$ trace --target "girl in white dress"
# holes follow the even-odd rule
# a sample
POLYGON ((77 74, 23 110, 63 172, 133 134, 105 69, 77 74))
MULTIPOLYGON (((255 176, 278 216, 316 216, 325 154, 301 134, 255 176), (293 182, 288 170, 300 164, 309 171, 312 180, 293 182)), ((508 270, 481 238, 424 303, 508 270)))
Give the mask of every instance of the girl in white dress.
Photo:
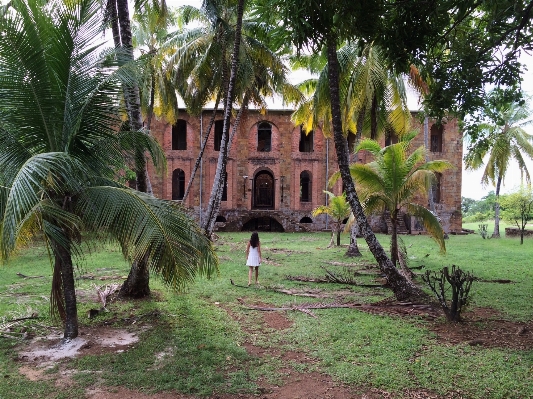
POLYGON ((249 241, 247 245, 246 252, 247 260, 246 265, 249 266, 249 279, 248 286, 250 286, 252 281, 252 276, 255 268, 255 284, 258 285, 258 273, 259 267, 261 263, 261 253, 259 237, 257 232, 253 232, 249 241))

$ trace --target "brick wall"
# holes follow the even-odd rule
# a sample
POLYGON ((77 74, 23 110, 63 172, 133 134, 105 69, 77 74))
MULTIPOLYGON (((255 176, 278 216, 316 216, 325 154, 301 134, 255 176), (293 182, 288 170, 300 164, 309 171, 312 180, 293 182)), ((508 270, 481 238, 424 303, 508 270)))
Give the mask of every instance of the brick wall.
MULTIPOLYGON (((218 226, 227 230, 240 230, 256 219, 260 222, 272 218, 272 226, 279 224, 286 231, 324 230, 328 223, 325 216, 312 217, 311 213, 314 208, 325 203, 325 193, 327 180, 337 169, 333 139, 326 140, 320 130, 313 131, 313 152, 299 152, 300 130, 290 120, 291 110, 270 111, 264 115, 252 110, 244 114, 230 149, 227 167, 227 200, 222 202, 220 213, 222 221, 218 226), (271 151, 258 151, 257 135, 259 124, 267 121, 271 126, 271 151), (268 209, 256 206, 259 196, 257 182, 261 175, 266 177, 264 187, 273 201, 268 209), (302 202, 300 196, 300 175, 305 171, 310 177, 310 195, 307 202, 302 202)), ((200 150, 200 131, 207 129, 213 111, 204 111, 200 117, 192 117, 182 110, 177 117, 187 122, 187 150, 172 150, 172 126, 164 121, 152 121, 152 133, 162 145, 167 156, 168 170, 164 176, 155 175, 152 167, 149 171, 154 193, 159 198, 172 199, 172 172, 180 168, 184 173, 186 186, 200 150)), ((455 120, 453 120, 444 125, 442 151, 430 154, 430 159, 446 159, 455 165, 455 169, 447 172, 441 177, 441 199, 435 208, 446 232, 461 231, 461 179, 462 137, 455 120)), ((214 151, 214 126, 211 130, 202 163, 202 169, 197 172, 191 192, 185 201, 184 206, 192 209, 200 220, 206 209, 215 173, 219 151, 214 151)), ((416 145, 424 145, 423 126, 413 114, 413 128, 422 131, 416 139, 416 145)), ((342 186, 339 182, 331 191, 339 194, 342 186)), ((215 120, 222 120, 223 112, 217 112, 215 120)), ((427 205, 427 199, 419 198, 421 204, 427 205)), ((363 154, 353 156, 368 161, 363 154)))

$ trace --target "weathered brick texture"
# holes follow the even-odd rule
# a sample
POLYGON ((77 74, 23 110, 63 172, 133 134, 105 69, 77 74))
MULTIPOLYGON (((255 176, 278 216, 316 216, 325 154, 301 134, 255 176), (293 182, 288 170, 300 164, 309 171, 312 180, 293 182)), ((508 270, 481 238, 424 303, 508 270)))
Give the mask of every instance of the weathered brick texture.
MULTIPOLYGON (((333 140, 325 138, 320 130, 313 131, 312 152, 300 152, 300 129, 291 122, 289 110, 273 110, 264 115, 251 109, 243 117, 230 149, 227 167, 227 200, 222 202, 218 226, 227 230, 237 230, 260 227, 270 219, 270 227, 292 231, 321 230, 327 228, 328 222, 325 216, 313 218, 311 214, 314 208, 325 203, 328 177, 337 170, 336 158, 333 140), (258 151, 258 125, 267 121, 271 126, 271 151, 258 151), (256 183, 261 175, 273 179, 262 184, 273 202, 268 207, 257 207, 259 196, 256 183), (301 172, 306 172, 310 180, 308 201, 301 201, 301 172)), ((158 176, 150 169, 154 195, 167 199, 172 199, 173 182, 172 175, 174 170, 181 169, 184 173, 186 186, 200 150, 201 138, 200 132, 208 127, 212 111, 204 111, 200 117, 192 117, 182 110, 178 117, 187 122, 187 150, 172 150, 172 126, 164 121, 152 121, 152 133, 162 145, 167 156, 168 170, 165 176, 158 176)), ((446 232, 461 232, 462 217, 461 212, 461 188, 462 136, 455 119, 444 124, 441 152, 430 152, 429 159, 445 159, 455 165, 455 169, 445 172, 441 178, 439 203, 434 205, 446 232)), ((210 133, 201 168, 196 175, 191 191, 184 204, 200 219, 206 209, 215 173, 219 151, 214 150, 214 127, 210 133)), ((413 113, 413 128, 421 132, 416 139, 416 146, 424 144, 423 126, 413 113)), ((370 160, 368 154, 353 154, 353 161, 366 162, 370 160)), ((340 194, 341 186, 339 182, 330 191, 340 194)), ((379 231, 379 221, 373 217, 373 226, 379 231)), ((428 198, 418 198, 419 203, 428 205, 428 198)), ((222 120, 223 115, 220 111, 216 116, 216 120, 222 120)), ((411 225, 414 232, 415 221, 411 225)))

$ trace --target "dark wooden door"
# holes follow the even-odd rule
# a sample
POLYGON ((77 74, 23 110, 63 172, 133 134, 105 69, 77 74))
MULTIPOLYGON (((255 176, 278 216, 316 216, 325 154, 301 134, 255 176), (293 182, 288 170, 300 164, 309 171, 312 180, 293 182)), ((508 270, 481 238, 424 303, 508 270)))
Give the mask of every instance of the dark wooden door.
POLYGON ((253 203, 255 209, 274 209, 274 181, 273 177, 270 173, 266 172, 260 172, 256 177, 254 181, 254 199, 253 203))

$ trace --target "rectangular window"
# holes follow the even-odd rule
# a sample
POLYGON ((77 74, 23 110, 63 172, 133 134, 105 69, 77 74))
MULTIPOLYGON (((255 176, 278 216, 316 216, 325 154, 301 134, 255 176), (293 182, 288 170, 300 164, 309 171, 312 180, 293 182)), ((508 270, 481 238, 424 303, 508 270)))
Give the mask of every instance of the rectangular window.
POLYGON ((302 152, 313 152, 313 131, 309 131, 311 132, 307 133, 301 128, 300 127, 300 132, 299 151, 302 152))
POLYGON ((179 119, 176 124, 172 126, 172 150, 187 150, 187 124, 185 120, 179 119))
POLYGON ((223 127, 224 123, 223 119, 215 122, 214 139, 214 150, 216 151, 220 151, 221 144, 223 132, 223 127))

